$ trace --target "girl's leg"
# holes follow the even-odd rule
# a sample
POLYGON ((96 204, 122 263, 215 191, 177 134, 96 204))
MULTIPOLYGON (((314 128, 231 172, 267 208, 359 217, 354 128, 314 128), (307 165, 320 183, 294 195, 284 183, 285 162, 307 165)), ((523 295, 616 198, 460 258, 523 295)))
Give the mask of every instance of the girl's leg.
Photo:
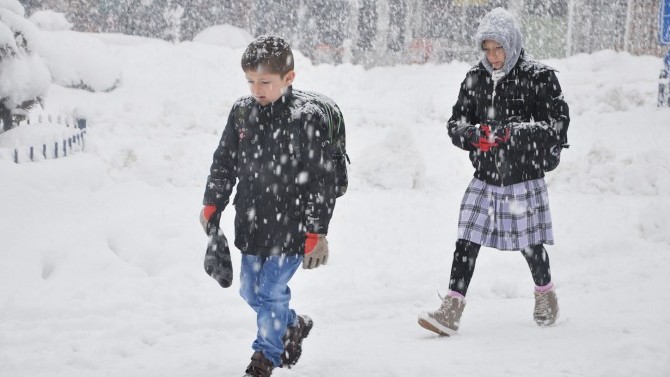
POLYGON ((559 314, 559 308, 556 293, 551 278, 550 267, 548 255, 543 245, 540 244, 527 247, 522 252, 530 268, 533 279, 535 283, 535 305, 533 315, 535 322, 540 326, 549 326, 555 323, 559 314))
POLYGON ((460 321, 465 305, 464 297, 473 274, 476 260, 481 245, 460 238, 456 243, 456 249, 454 253, 448 294, 443 298, 440 308, 434 311, 419 314, 418 324, 426 329, 441 335, 452 335, 457 333, 460 325, 460 321))
POLYGON ((449 282, 450 295, 463 297, 465 296, 472 277, 474 272, 476 261, 481 245, 463 239, 459 239, 456 243, 456 247, 453 258, 452 265, 450 283, 449 282))
POLYGON ((531 271, 532 277, 535 283, 536 287, 540 288, 543 287, 547 287, 551 282, 550 264, 548 254, 542 243, 528 247, 522 250, 522 254, 525 258, 531 271))

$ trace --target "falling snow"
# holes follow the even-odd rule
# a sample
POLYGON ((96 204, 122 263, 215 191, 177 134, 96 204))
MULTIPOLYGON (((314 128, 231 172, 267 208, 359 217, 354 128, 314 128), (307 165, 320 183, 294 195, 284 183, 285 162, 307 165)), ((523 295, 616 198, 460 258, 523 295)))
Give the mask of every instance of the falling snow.
MULTIPOLYGON (((670 110, 655 107, 661 58, 610 51, 542 61, 557 69, 566 101, 571 105, 570 149, 564 152, 560 167, 547 175, 557 244, 548 247, 562 314, 555 327, 540 329, 532 321, 532 281, 523 257, 482 248, 458 336, 438 339, 415 324, 418 312, 436 308, 448 284, 460 200, 473 172, 467 154, 452 146, 445 127, 470 61, 422 65, 399 65, 369 69, 356 65, 313 64, 301 53, 296 53, 296 88, 323 93, 339 103, 347 123, 347 150, 351 158, 349 192, 338 201, 328 236, 331 252, 328 265, 315 271, 299 270, 291 282, 293 308, 316 321, 299 364, 291 370, 277 369, 272 376, 411 376, 452 375, 575 376, 662 376, 670 374, 670 320, 666 314, 670 260, 670 169, 666 144, 670 137, 670 110)), ((208 170, 231 106, 249 90, 239 64, 243 50, 214 43, 171 43, 151 38, 40 31, 42 37, 75 45, 61 52, 75 58, 81 82, 112 82, 122 77, 114 90, 94 91, 69 87, 56 75, 44 99, 46 112, 84 115, 89 123, 86 150, 63 159, 19 164, 5 158, 6 144, 0 144, 0 344, 0 375, 13 377, 80 376, 164 377, 241 375, 249 360, 256 326, 255 316, 239 296, 239 278, 224 290, 201 269, 207 240, 197 219, 208 170), (117 57, 94 64, 86 63, 100 55, 117 57)), ((232 238, 234 213, 230 207, 222 215, 223 231, 232 238)), ((233 265, 239 272, 240 254, 233 248, 233 265)))

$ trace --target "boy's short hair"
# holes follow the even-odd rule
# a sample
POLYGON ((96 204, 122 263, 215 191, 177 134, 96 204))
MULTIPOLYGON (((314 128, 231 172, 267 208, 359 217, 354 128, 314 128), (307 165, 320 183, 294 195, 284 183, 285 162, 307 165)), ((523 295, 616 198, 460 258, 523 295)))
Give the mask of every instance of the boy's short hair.
POLYGON ((285 74, 294 69, 294 61, 292 51, 288 42, 284 39, 280 37, 272 35, 264 35, 258 37, 252 42, 248 46, 242 56, 241 62, 241 66, 244 71, 253 70, 264 70, 273 74, 278 74, 283 77, 285 74))

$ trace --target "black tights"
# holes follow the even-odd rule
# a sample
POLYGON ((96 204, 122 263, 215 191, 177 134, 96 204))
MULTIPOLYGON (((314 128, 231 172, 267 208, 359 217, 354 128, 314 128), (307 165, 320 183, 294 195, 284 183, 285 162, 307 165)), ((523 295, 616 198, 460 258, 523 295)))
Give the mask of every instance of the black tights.
MULTIPOLYGON (((456 242, 456 248, 453 259, 449 289, 465 296, 472 277, 474 272, 476 261, 481 245, 461 239, 456 242)), ((521 251, 526 260, 531 271, 533 280, 537 286, 545 286, 551 282, 551 277, 549 259, 548 254, 542 244, 538 244, 527 247, 521 251)))

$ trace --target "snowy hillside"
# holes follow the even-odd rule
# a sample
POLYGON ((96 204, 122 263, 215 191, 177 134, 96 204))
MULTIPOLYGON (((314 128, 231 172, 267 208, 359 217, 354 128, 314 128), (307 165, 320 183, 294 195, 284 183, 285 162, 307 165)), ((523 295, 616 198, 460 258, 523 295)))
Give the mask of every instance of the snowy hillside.
MULTIPOLYGON (((571 110, 570 149, 564 153, 562 165, 548 176, 557 245, 548 247, 562 315, 555 327, 539 328, 532 322, 533 282, 522 256, 482 248, 459 335, 439 339, 416 324, 418 312, 439 307, 437 292, 446 292, 455 237, 459 202, 472 173, 467 154, 450 145, 445 126, 469 63, 386 67, 367 70, 353 65, 313 65, 303 57, 296 57, 296 88, 322 92, 339 102, 347 121, 351 180, 348 194, 338 201, 330 232, 331 258, 326 268, 298 272, 292 282, 294 308, 313 317, 315 324, 297 368, 275 370, 276 377, 409 376, 562 376, 670 376, 670 291, 665 288, 670 281, 670 166, 666 144, 670 137, 670 109, 656 109, 657 76, 662 60, 608 51, 545 62, 555 67, 571 110)), ((85 151, 62 159, 20 164, 0 159, 0 377, 132 377, 239 376, 248 363, 256 327, 253 313, 238 295, 239 278, 225 291, 202 268, 206 240, 197 218, 212 154, 233 101, 248 90, 238 62, 242 51, 206 42, 173 44, 142 38, 62 32, 51 36, 86 45, 85 49, 70 45, 61 57, 51 48, 51 62, 84 61, 92 55, 114 57, 85 67, 81 75, 99 83, 116 83, 115 90, 94 92, 52 84, 44 101, 48 112, 83 115, 89 122, 85 151)), ((232 235, 232 209, 225 210, 222 223, 227 234, 232 235)), ((233 263, 239 273, 239 253, 233 248, 233 263)))

